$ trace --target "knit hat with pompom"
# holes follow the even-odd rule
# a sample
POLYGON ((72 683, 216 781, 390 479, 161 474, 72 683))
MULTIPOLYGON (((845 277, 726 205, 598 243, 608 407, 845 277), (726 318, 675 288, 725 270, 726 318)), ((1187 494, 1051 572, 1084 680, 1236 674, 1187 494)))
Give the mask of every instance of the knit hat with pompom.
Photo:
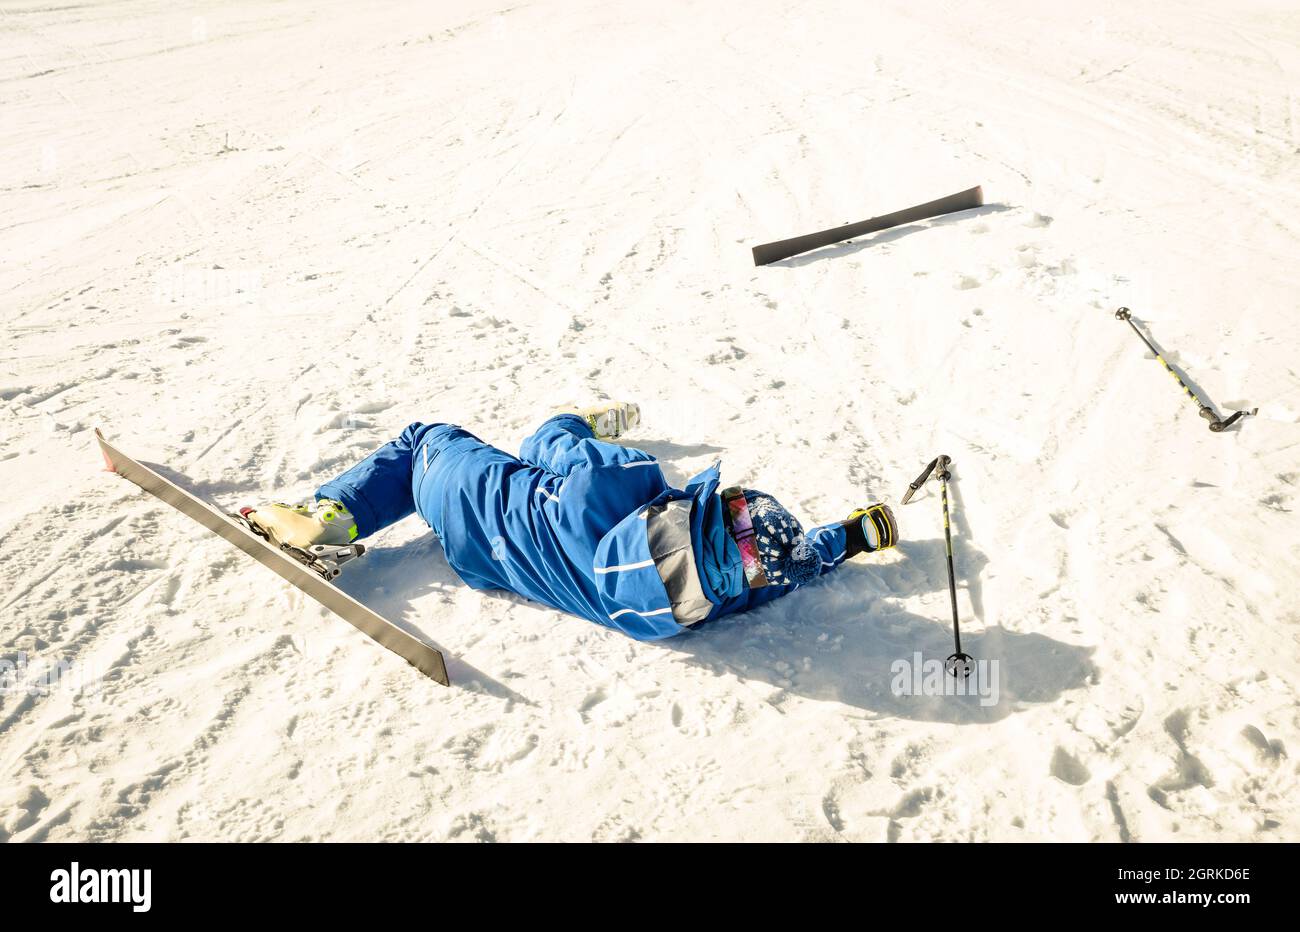
POLYGON ((770 585, 799 585, 809 582, 819 574, 821 559, 804 534, 802 525, 773 497, 757 490, 746 489, 744 493, 755 532, 756 542, 764 572, 770 585))

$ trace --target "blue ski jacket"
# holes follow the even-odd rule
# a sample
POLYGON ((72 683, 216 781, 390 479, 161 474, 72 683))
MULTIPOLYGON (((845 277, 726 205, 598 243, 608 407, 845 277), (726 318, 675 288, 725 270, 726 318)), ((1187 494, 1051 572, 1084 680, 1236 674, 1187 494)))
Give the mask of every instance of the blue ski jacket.
MULTIPOLYGON (((477 589, 504 589, 644 640, 664 638, 729 613, 747 610, 786 594, 798 586, 747 587, 738 549, 725 528, 718 462, 690 480, 682 490, 670 487, 653 455, 637 449, 599 441, 580 417, 560 414, 524 441, 518 458, 493 447, 454 424, 412 424, 398 438, 317 491, 317 497, 340 500, 354 514, 361 538, 416 511, 441 539, 448 562, 465 582, 477 589)), ((827 573, 844 560, 846 540, 843 528, 833 523, 808 533, 827 573)))

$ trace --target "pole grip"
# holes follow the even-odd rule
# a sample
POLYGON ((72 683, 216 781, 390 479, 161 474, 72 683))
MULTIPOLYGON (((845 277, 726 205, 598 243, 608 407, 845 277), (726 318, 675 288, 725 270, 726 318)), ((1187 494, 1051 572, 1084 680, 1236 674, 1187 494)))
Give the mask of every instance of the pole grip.
POLYGON ((921 488, 929 478, 941 458, 947 459, 941 456, 930 461, 915 481, 909 484, 909 488, 902 498, 900 503, 903 505, 907 504, 911 499, 913 494, 921 488))

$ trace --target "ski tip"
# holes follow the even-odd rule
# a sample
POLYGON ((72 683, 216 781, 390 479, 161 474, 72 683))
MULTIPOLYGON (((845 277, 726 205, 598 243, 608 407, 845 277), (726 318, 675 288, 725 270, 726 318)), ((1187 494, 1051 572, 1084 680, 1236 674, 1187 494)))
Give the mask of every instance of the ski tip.
POLYGON ((115 465, 112 460, 106 445, 107 442, 100 428, 96 427, 94 431, 105 466, 105 470, 111 472, 117 473, 115 465))
POLYGON ((982 187, 982 185, 978 185, 973 189, 973 200, 976 206, 984 206, 984 197, 982 187))

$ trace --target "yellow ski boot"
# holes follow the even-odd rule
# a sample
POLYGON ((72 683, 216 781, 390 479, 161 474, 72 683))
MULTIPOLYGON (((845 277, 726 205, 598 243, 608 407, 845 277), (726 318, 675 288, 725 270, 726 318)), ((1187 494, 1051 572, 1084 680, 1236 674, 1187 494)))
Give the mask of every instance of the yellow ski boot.
POLYGON ((556 414, 575 414, 583 418, 599 440, 614 440, 639 425, 641 419, 639 405, 632 402, 608 402, 603 404, 582 408, 561 408, 556 414))
POLYGON ((257 534, 297 559, 327 579, 337 577, 341 565, 364 553, 364 546, 354 542, 358 532, 356 523, 350 512, 339 502, 327 499, 322 499, 296 506, 278 503, 240 509, 239 517, 257 534))
POLYGON ((287 545, 305 550, 315 545, 341 546, 350 544, 357 537, 357 527, 352 515, 341 503, 326 499, 296 506, 278 503, 240 510, 244 517, 274 543, 287 545))

